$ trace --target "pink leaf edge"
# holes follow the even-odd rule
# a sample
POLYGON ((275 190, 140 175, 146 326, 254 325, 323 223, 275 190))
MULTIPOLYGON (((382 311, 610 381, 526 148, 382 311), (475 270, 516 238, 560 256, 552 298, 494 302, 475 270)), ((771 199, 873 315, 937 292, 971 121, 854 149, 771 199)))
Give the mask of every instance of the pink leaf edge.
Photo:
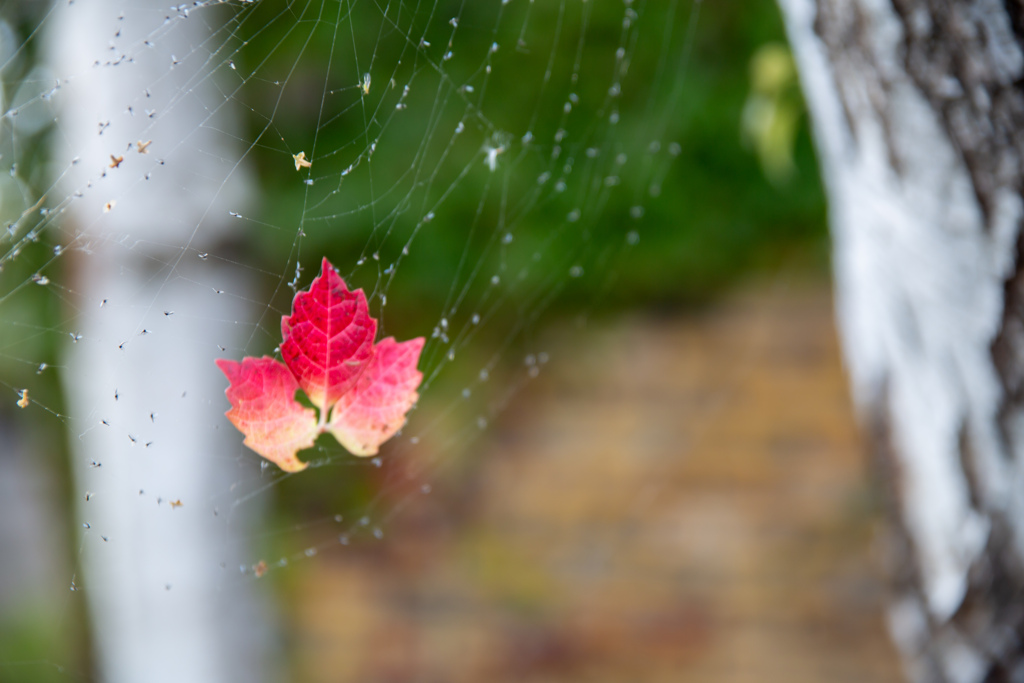
POLYGON ((304 407, 293 398, 299 385, 286 366, 270 357, 255 358, 247 357, 240 362, 218 358, 216 363, 231 383, 225 393, 232 407, 225 415, 245 436, 244 444, 288 473, 306 469, 307 464, 297 459, 297 452, 312 446, 319 431, 314 410, 304 407))
POLYGON ((418 399, 417 389, 422 379, 422 373, 416 369, 425 340, 422 337, 399 343, 389 336, 376 345, 374 354, 352 391, 342 396, 334 408, 329 425, 330 430, 340 444, 356 456, 376 455, 381 444, 390 438, 405 424, 407 412, 418 399))

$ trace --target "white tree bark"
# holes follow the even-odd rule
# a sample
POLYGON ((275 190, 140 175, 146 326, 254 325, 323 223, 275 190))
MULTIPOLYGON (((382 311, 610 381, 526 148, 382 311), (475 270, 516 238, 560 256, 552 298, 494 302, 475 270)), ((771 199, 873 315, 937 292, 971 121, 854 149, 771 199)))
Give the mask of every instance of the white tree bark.
POLYGON ((243 269, 216 258, 198 259, 230 237, 228 210, 242 210, 245 190, 231 136, 235 122, 213 77, 207 41, 211 10, 195 10, 188 19, 180 18, 161 1, 94 0, 56 6, 48 21, 47 62, 61 79, 54 100, 59 112, 53 155, 64 195, 73 198, 62 221, 65 233, 76 233, 65 261, 74 277, 67 299, 75 308, 73 333, 81 337, 70 346, 63 375, 69 402, 77 512, 83 527, 78 588, 88 599, 99 681, 183 683, 276 680, 268 611, 236 568, 250 559, 244 538, 251 507, 231 516, 230 502, 245 492, 232 487, 255 473, 250 459, 241 460, 237 436, 223 418, 225 381, 214 365, 215 357, 240 353, 250 338, 255 311, 243 302, 253 280, 243 269), (136 144, 152 140, 143 154, 136 144))
POLYGON ((951 3, 935 0, 780 0, 811 117, 830 206, 838 322, 856 401, 873 435, 894 505, 896 595, 890 612, 890 626, 914 680, 964 682, 1024 679, 1024 469, 1024 437, 1018 375, 1024 361, 1024 333, 1013 282, 1018 273, 1024 109, 1020 83, 1024 70, 1019 29, 1024 11, 1019 3, 979 0, 951 3))

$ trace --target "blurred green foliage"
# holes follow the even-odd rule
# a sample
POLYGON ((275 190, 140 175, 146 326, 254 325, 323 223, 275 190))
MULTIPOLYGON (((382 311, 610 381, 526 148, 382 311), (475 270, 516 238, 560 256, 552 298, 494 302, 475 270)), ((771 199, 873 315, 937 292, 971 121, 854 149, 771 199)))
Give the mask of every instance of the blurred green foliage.
POLYGON ((5 614, 0 622, 0 681, 7 683, 46 683, 67 681, 70 677, 81 679, 81 664, 88 661, 83 652, 76 651, 82 642, 75 636, 66 632, 77 625, 60 620, 57 614, 41 610, 38 605, 14 614, 5 614), (60 663, 53 660, 53 652, 61 653, 60 663))
POLYGON ((763 174, 756 155, 741 143, 741 113, 751 90, 751 58, 760 46, 785 40, 780 18, 772 0, 702 3, 697 12, 687 0, 678 2, 668 43, 663 42, 670 2, 635 3, 639 40, 625 43, 632 58, 614 107, 622 114, 617 126, 607 126, 604 104, 622 34, 623 3, 593 1, 584 31, 580 3, 509 3, 495 32, 497 3, 439 2, 381 21, 379 7, 264 0, 239 26, 244 45, 236 61, 239 78, 247 79, 239 97, 248 112, 246 139, 258 140, 251 157, 258 167, 263 201, 250 243, 278 271, 282 254, 301 244, 295 255, 307 266, 325 254, 356 284, 374 290, 403 245, 411 248, 389 290, 388 305, 400 327, 416 330, 436 322, 447 294, 466 272, 460 260, 488 272, 514 272, 535 253, 531 284, 518 289, 510 314, 523 314, 558 287, 553 312, 575 310, 600 296, 598 308, 674 304, 703 300, 745 273, 795 264, 825 270, 827 262, 824 202, 804 117, 791 150, 795 171, 789 182, 775 186, 763 174), (629 157, 620 185, 596 202, 594 192, 574 204, 572 178, 564 195, 549 193, 528 204, 537 177, 548 169, 557 178, 561 161, 572 159, 579 185, 605 173, 596 166, 621 153, 629 157), (477 156, 491 134, 471 114, 478 110, 509 142, 492 174, 477 156), (566 282, 565 270, 578 253, 599 276, 566 282), (310 187, 294 169, 292 156, 302 150, 313 161, 310 187), (559 164, 550 162, 555 132, 563 123, 566 135, 559 164), (513 222, 514 244, 495 249, 494 235, 513 222), (578 82, 569 82, 581 32, 584 36, 578 82), (429 225, 415 226, 443 193, 448 193, 429 225), (667 124, 658 155, 647 149, 663 120, 667 124), (569 92, 578 98, 569 117, 559 116, 569 92), (353 265, 376 252, 381 258, 370 270, 353 265), (583 208, 583 219, 571 226, 564 218, 575 208, 583 208), (592 169, 583 151, 591 145, 601 150, 592 169), (635 227, 640 240, 626 250, 624 236, 635 227), (369 93, 360 91, 361 72, 371 75, 369 93), (469 129, 460 138, 450 135, 459 120, 469 129), (630 217, 637 202, 645 207, 642 219, 630 217), (665 150, 678 143, 678 156, 670 160, 665 150), (486 84, 482 72, 485 62, 494 68, 486 84), (443 59, 451 35, 453 59, 443 59), (413 86, 404 100, 399 93, 406 82, 413 86), (456 33, 447 20, 460 15, 456 33), (421 34, 430 45, 414 49, 421 34), (457 88, 477 85, 469 96, 457 88), (492 39, 501 47, 489 58, 492 39), (515 201, 529 205, 518 215, 515 201), (552 77, 543 79, 550 58, 552 77), (529 130, 533 143, 520 143, 529 130), (341 24, 333 12, 344 9, 341 24))

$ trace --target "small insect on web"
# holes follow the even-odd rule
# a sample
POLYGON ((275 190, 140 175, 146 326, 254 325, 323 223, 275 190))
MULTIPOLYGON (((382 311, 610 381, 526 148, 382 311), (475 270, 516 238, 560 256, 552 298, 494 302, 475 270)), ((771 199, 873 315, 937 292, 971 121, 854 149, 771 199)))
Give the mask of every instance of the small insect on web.
POLYGON ((363 290, 350 291, 325 257, 320 275, 312 281, 309 291, 299 291, 293 300, 292 315, 282 317, 282 362, 269 357, 246 357, 240 362, 222 359, 216 363, 230 381, 226 394, 232 407, 225 415, 245 436, 244 444, 287 472, 299 472, 309 464, 297 459, 297 451, 311 447, 319 434, 329 432, 354 455, 371 456, 404 425, 406 414, 416 401, 423 374, 416 369, 425 338, 399 342, 390 337, 374 343, 378 322, 370 315, 363 290), (305 407, 293 398, 300 387, 317 410, 305 407))

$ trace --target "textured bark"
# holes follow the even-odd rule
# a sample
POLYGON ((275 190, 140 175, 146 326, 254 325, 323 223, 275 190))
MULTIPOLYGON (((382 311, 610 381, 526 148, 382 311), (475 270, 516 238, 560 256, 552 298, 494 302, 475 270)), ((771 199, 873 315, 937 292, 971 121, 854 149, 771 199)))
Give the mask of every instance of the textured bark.
POLYGON ((1024 681, 1024 272, 1021 268, 1022 164, 1024 157, 1024 2, 1009 0, 780 0, 808 103, 831 207, 838 319, 856 399, 871 432, 891 501, 891 557, 894 592, 889 624, 912 679, 923 681, 1024 681))

